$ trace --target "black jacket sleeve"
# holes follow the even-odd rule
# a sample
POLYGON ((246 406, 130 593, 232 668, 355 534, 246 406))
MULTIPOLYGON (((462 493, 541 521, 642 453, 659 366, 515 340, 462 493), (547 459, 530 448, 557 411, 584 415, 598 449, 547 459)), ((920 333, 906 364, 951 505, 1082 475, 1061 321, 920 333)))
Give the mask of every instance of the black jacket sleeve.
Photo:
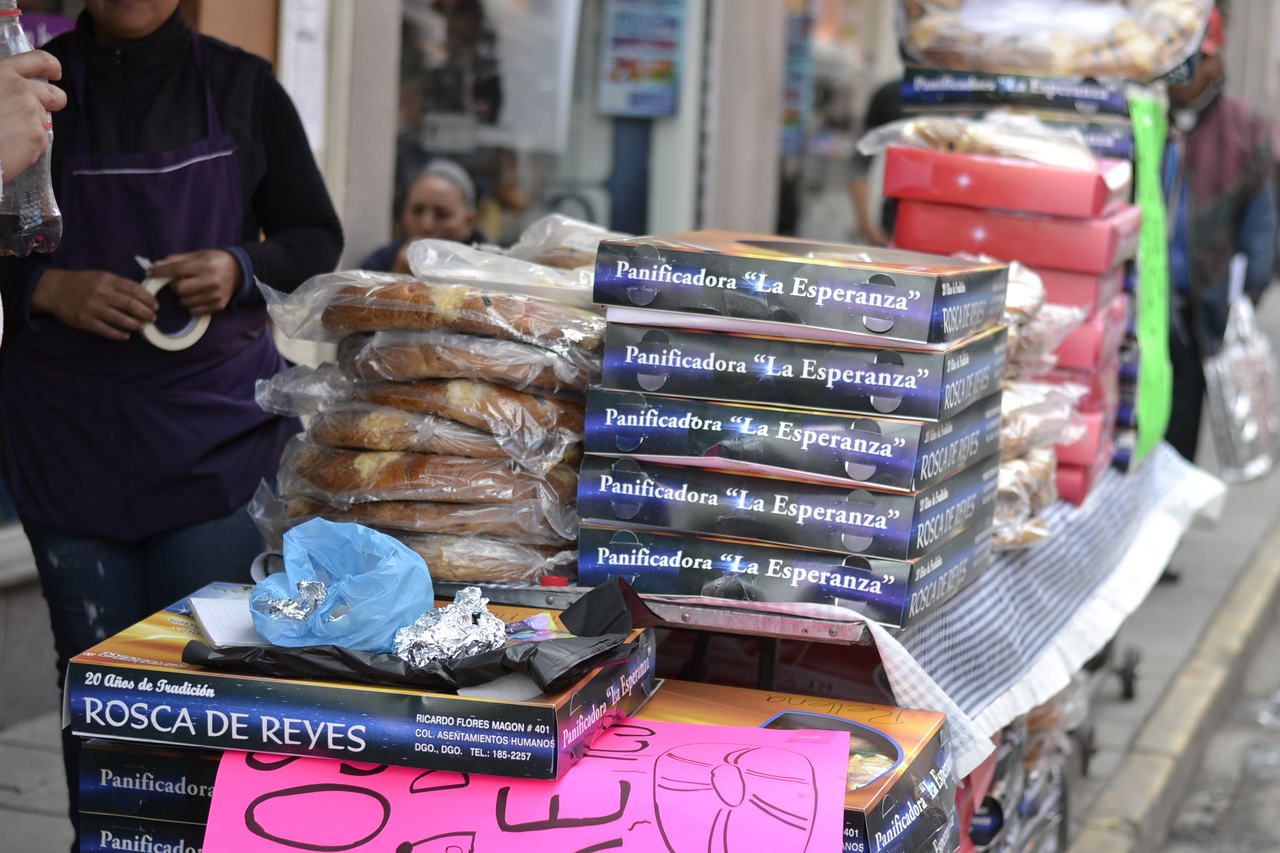
POLYGON ((265 237, 264 241, 244 243, 241 248, 251 260, 255 277, 277 291, 291 292, 311 276, 336 268, 343 246, 342 228, 317 166, 300 119, 290 98, 278 81, 268 74, 261 110, 265 171, 252 199, 254 213, 265 237))

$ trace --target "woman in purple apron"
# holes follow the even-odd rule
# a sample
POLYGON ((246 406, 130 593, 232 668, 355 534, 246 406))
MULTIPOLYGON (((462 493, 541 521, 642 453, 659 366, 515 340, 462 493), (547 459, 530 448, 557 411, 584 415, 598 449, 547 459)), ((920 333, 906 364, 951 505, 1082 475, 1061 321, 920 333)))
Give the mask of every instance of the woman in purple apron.
MULTIPOLYGON (((298 423, 264 413, 254 403, 254 383, 286 366, 274 347, 255 277, 280 290, 290 291, 311 275, 333 269, 341 250, 341 229, 292 105, 263 60, 192 32, 176 13, 177 0, 121 3, 90 0, 74 31, 49 43, 48 50, 62 61, 69 105, 55 120, 54 185, 64 217, 64 239, 55 254, 0 263, 8 325, 0 374, 5 474, 32 547, 52 619, 61 674, 69 657, 213 580, 248 581, 248 565, 263 544, 243 508, 261 478, 273 476, 284 444, 298 423), (204 336, 184 351, 162 351, 144 340, 139 329, 153 318, 162 329, 183 325, 192 313, 212 318, 204 336), (154 259, 151 275, 174 280, 154 298, 138 282, 144 275, 134 256, 154 259)), ((74 814, 76 751, 64 742, 74 814)))

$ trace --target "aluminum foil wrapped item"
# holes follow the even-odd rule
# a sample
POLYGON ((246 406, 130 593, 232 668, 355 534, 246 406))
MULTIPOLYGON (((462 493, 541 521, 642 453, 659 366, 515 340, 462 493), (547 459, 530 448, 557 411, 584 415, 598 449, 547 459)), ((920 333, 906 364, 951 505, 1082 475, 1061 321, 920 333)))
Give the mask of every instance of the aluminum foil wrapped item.
POLYGON ((307 620, 328 598, 327 584, 322 581, 299 581, 297 585, 298 594, 297 598, 279 597, 263 597, 255 606, 258 611, 273 619, 307 620))
POLYGON ((434 663, 442 663, 500 648, 506 643, 506 624, 487 609, 488 600, 482 597, 479 587, 466 587, 456 594, 454 602, 441 608, 426 611, 413 624, 399 629, 395 635, 393 648, 396 655, 416 667, 425 667, 434 663))

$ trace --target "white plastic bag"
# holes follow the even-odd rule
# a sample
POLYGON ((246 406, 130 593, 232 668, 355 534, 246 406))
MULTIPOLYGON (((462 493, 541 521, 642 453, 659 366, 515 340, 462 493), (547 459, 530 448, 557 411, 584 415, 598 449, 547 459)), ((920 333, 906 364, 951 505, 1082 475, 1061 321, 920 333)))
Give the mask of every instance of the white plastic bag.
POLYGON ((1232 262, 1231 277, 1232 298, 1223 343, 1218 352, 1204 360, 1207 399, 1214 443, 1223 479, 1230 484, 1258 478, 1270 470, 1274 462, 1280 429, 1280 368, 1270 341, 1258 326, 1251 303, 1243 294, 1243 280, 1246 261, 1238 255, 1232 262))

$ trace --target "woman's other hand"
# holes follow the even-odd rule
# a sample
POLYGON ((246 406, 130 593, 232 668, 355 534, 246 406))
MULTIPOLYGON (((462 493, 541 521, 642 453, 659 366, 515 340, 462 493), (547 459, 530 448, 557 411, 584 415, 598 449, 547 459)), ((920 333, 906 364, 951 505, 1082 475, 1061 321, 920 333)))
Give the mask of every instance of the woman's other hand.
POLYGON ((155 263, 148 274, 153 277, 174 279, 168 287, 177 295, 182 306, 193 315, 207 315, 223 310, 229 303, 241 284, 243 275, 239 262, 230 252, 223 250, 203 250, 195 252, 171 255, 155 263))
POLYGON ((106 271, 49 269, 40 277, 32 296, 31 311, 50 314, 65 324, 112 340, 123 341, 155 320, 158 304, 155 298, 138 283, 106 271))

